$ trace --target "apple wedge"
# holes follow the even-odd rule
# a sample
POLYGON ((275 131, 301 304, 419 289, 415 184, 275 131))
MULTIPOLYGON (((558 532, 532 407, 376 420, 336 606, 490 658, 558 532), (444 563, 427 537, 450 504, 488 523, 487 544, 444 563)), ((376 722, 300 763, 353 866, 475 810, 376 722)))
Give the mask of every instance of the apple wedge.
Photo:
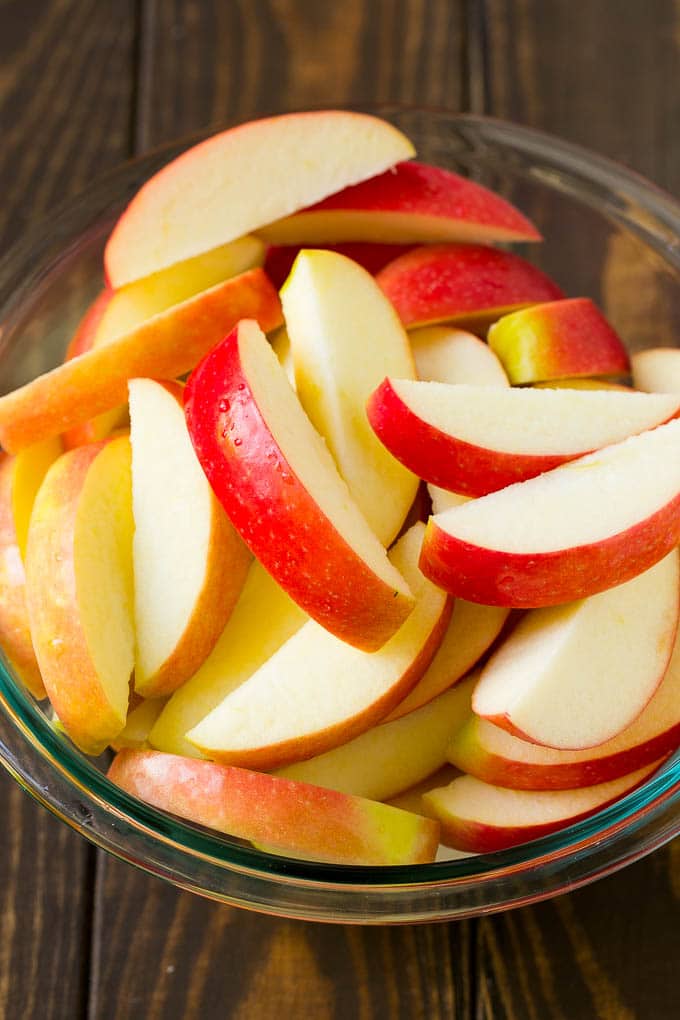
POLYGON ((136 655, 135 664, 135 691, 145 698, 156 698, 172 693, 199 668, 210 653, 223 630, 243 587, 252 557, 214 495, 193 450, 183 412, 183 387, 176 383, 161 383, 146 379, 134 379, 129 383, 132 459, 132 486, 135 529, 133 548, 134 558, 136 655))
POLYGON ((307 623, 256 672, 186 735, 206 756, 230 764, 272 769, 323 753, 358 736, 387 715, 412 688, 428 666, 442 638, 452 610, 446 595, 423 578, 416 565, 425 525, 419 523, 403 536, 389 555, 409 581, 416 596, 415 608, 400 629, 380 650, 370 655, 339 640, 314 621, 307 623))
POLYGON ((374 431, 392 454, 419 477, 447 489, 471 496, 481 496, 535 476, 581 456, 653 428, 680 414, 680 395, 611 391, 488 387, 386 378, 368 400, 367 414, 374 431))
POLYGON ((185 396, 185 411, 194 447, 213 489, 246 543, 279 583, 305 612, 341 639, 371 651, 380 647, 395 633, 413 608, 413 596, 353 501, 323 441, 312 427, 267 340, 255 322, 244 321, 200 363, 189 379, 185 396))
POLYGON ((448 244, 415 248, 389 264, 377 274, 376 280, 394 306, 406 329, 442 322, 455 322, 459 325, 474 325, 474 331, 484 328, 510 310, 541 302, 552 301, 563 297, 560 288, 542 272, 516 254, 480 245, 448 244))
POLYGON ((373 176, 414 155, 413 146, 403 134, 384 120, 361 113, 329 110, 283 115, 250 122, 212 136, 186 151, 154 175, 138 192, 115 226, 105 250, 105 267, 108 283, 115 288, 217 247, 291 214, 347 186, 373 176), (271 176, 272 158, 276 161, 276 175, 271 176))
POLYGON ((33 644, 47 693, 62 725, 76 744, 86 753, 99 754, 125 726, 130 678, 134 663, 132 541, 131 453, 129 439, 121 437, 105 443, 88 445, 62 455, 50 468, 37 495, 29 527, 26 560, 26 596, 33 644))
POLYGON ((441 768, 446 762, 446 750, 452 735, 471 718, 471 696, 477 677, 471 677, 453 689, 443 693, 427 704, 403 718, 378 725, 345 744, 325 753, 281 769, 277 775, 376 800, 386 800, 406 790, 441 768))
POLYGON ((497 241, 537 241, 541 238, 534 225, 506 200, 480 185, 453 172, 427 164, 412 161, 400 163, 387 171, 337 192, 308 207, 261 230, 259 234, 274 244, 301 244, 310 245, 354 241, 385 243, 425 243, 454 241, 491 243, 497 241))
POLYGON ((15 453, 29 445, 54 436, 75 425, 126 401, 128 379, 138 377, 172 379, 188 371, 243 317, 255 317, 266 331, 281 325, 281 311, 278 296, 261 269, 255 269, 228 280, 156 316, 132 332, 69 361, 0 399, 0 443, 7 452, 15 453))
POLYGON ((424 800, 424 794, 447 785, 460 775, 460 771, 448 764, 423 780, 397 795, 386 799, 386 803, 394 807, 435 819, 435 814, 424 800))
POLYGON ((558 604, 590 596, 633 578, 667 555, 680 539, 680 421, 676 420, 561 466, 539 476, 452 509, 430 519, 421 555, 421 569, 429 578, 456 596, 488 605, 502 605, 527 608, 558 604))
POLYGON ((472 498, 463 494, 450 491, 434 485, 428 482, 427 489, 431 501, 433 514, 439 514, 456 506, 460 506, 467 502, 472 498))
POLYGON ((302 250, 280 295, 290 341, 298 398, 314 426, 324 439, 352 496, 372 530, 384 545, 389 545, 400 531, 415 495, 420 480, 398 462, 374 434, 366 415, 366 399, 388 372, 414 380, 415 368, 408 338, 393 309, 369 273, 347 257, 332 251, 302 250))
POLYGON ((586 297, 548 302, 504 316, 491 326, 488 336, 489 346, 499 357, 511 382, 515 384, 536 382, 569 377, 628 374, 630 367, 628 355, 621 340, 592 301, 586 297))
POLYGON ((637 389, 648 392, 657 392, 680 393, 680 351, 676 348, 654 348, 634 353, 631 358, 631 363, 633 383, 637 389))
POLYGON ((526 614, 486 664, 473 697, 474 713, 522 738, 549 747, 574 750, 597 746, 616 736, 638 717, 662 681, 674 647, 680 609, 680 558, 676 548, 662 560, 633 579, 601 593, 575 603, 537 609, 526 614))
POLYGON ((308 618, 271 577, 256 559, 250 567, 242 592, 225 628, 211 653, 195 674, 171 696, 150 733, 150 744, 159 750, 190 756, 202 757, 196 746, 188 741, 185 735, 256 671, 291 637, 307 622, 308 618))
POLYGON ((463 330, 445 326, 426 326, 410 331, 409 338, 419 380, 454 384, 467 383, 479 386, 495 386, 508 387, 510 383, 499 360, 486 343, 473 334, 463 330))
POLYGON ((615 780, 579 789, 558 791, 535 791, 513 790, 490 785, 470 776, 461 776, 444 788, 426 793, 423 799, 442 826, 441 841, 448 846, 470 852, 489 853, 498 851, 536 839, 573 824, 604 808, 644 783, 660 767, 658 762, 615 780))
POLYGON ((370 865, 399 865, 425 863, 433 861, 438 845, 439 826, 435 821, 369 800, 248 770, 151 751, 124 750, 117 755, 109 769, 108 778, 133 796, 188 820, 236 837, 267 845, 273 852, 341 864, 370 865))
POLYGON ((111 744, 112 749, 117 751, 123 748, 140 749, 150 749, 149 734, 168 700, 162 697, 158 698, 143 700, 129 711, 124 728, 115 738, 111 744))
MULTIPOLYGON (((390 262, 411 249, 412 245, 362 243, 361 242, 332 245, 314 245, 315 248, 337 252, 357 263, 374 276, 390 262)), ((280 290, 287 279, 298 255, 306 246, 295 244, 279 246, 271 244, 267 249, 264 265, 265 271, 276 288, 280 290)))
POLYGON ((460 769, 487 783, 518 789, 548 790, 577 788, 609 781, 646 766, 675 750, 680 742, 680 643, 677 639, 670 665, 661 683, 646 707, 632 723, 613 738, 595 747, 575 751, 547 748, 521 739, 477 716, 473 716, 452 736, 447 753, 449 760, 460 769))

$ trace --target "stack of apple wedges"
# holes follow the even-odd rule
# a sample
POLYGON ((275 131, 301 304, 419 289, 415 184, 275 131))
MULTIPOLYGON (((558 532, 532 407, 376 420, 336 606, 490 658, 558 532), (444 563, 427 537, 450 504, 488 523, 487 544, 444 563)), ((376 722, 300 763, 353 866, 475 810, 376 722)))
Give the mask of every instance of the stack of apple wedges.
POLYGON ((631 364, 621 339, 589 298, 572 297, 509 246, 541 240, 534 226, 505 199, 447 170, 417 162, 410 141, 392 125, 365 114, 329 111, 272 117, 223 132, 190 149, 150 179, 123 212, 105 248, 105 286, 85 315, 61 365, 0 400, 0 643, 16 674, 36 698, 48 697, 61 729, 86 754, 115 750, 108 776, 132 796, 270 852, 342 864, 393 865, 426 863, 446 854, 495 851, 542 835, 593 813, 646 781, 680 743, 680 553, 680 370, 672 352, 649 352, 631 364))

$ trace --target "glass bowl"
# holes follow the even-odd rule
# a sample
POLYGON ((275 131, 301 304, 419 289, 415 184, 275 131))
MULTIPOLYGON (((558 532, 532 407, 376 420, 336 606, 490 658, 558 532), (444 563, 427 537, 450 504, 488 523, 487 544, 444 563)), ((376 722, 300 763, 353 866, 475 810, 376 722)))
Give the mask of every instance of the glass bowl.
MULTIPOLYGON (((88 759, 54 728, 44 707, 27 694, 5 663, 0 669, 0 755, 7 770, 35 798, 96 845, 151 873, 210 898, 283 916, 338 922, 389 923, 453 919, 533 902, 579 886, 610 873, 665 843, 680 830, 680 755, 674 756, 646 785, 586 821, 509 851, 412 867, 370 868, 324 865, 270 855, 167 815, 123 793, 102 774, 107 761, 88 759)), ((570 295, 589 295, 598 301, 632 349, 673 343, 680 333, 680 205, 645 180, 605 159, 541 133, 494 120, 433 110, 385 107, 376 111, 402 128, 416 143, 420 158, 465 173, 507 195, 535 220, 545 236, 544 245, 526 246, 523 253, 553 275, 570 295)), ((106 176, 17 245, 0 265, 0 388, 11 389, 58 362, 81 314, 102 285, 101 256, 105 239, 118 213, 143 180, 195 139, 157 151, 106 176)))

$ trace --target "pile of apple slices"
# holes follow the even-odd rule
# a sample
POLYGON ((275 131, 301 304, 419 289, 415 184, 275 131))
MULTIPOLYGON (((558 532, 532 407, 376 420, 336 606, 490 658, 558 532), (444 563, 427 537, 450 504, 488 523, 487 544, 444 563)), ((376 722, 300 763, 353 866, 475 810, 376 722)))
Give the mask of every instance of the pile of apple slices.
POLYGON ((540 240, 534 226, 504 199, 447 171, 412 161, 413 146, 396 128, 374 117, 336 111, 271 118, 222 133, 189 150, 145 184, 120 218, 105 250, 106 287, 87 312, 62 365, 0 400, 0 643, 15 670, 36 697, 48 696, 62 728, 85 753, 117 750, 108 775, 130 795, 275 853, 347 864, 384 865, 432 862, 440 845, 467 852, 496 850, 539 836, 592 813, 644 782, 680 742, 680 560, 680 386, 668 385, 674 352, 648 352, 632 364, 637 391, 613 381, 632 369, 621 340, 590 300, 566 299, 557 285, 520 256, 493 243, 540 240), (276 187, 271 180, 271 151, 277 152, 276 187))

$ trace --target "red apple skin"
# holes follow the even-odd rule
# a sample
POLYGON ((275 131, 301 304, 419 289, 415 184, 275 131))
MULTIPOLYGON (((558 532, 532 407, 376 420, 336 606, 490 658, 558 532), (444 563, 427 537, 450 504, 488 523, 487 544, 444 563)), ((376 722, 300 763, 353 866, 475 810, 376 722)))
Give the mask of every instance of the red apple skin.
POLYGON ((651 567, 671 551, 680 541, 680 494, 650 517, 602 541, 554 551, 522 554, 476 546, 458 539, 442 529, 434 516, 428 523, 419 565, 425 576, 452 594, 473 602, 524 609, 558 604, 584 598, 629 580, 651 567))
MULTIPOLYGON (((374 276, 389 263, 412 248, 412 245, 372 243, 368 242, 349 242, 335 245, 314 245, 314 247, 337 252, 353 260, 374 276)), ((278 291, 281 288, 289 275, 296 257, 305 246, 301 245, 271 245, 267 251, 263 268, 278 291)))
POLYGON ((413 604, 395 594, 363 561, 338 532, 293 471, 261 413, 241 363, 238 326, 194 370, 185 389, 185 413, 194 448, 215 493, 246 544, 287 593, 311 616, 342 640, 368 651, 377 650, 393 635, 411 610, 413 604))
POLYGON ((390 844, 390 819, 408 820, 407 813, 391 815, 389 807, 373 801, 308 784, 245 769, 153 751, 122 750, 109 767, 108 778, 129 793, 159 808, 220 831, 272 847, 280 852, 303 855, 335 863, 373 865, 425 863, 433 860, 438 844, 438 823, 414 815, 408 845, 400 845, 397 860, 390 844))
POLYGON ((92 348, 94 337, 100 322, 109 303, 115 292, 106 286, 89 306, 80 322, 78 327, 67 348, 64 361, 68 361, 75 357, 88 351, 92 348))
POLYGON ((388 265, 377 274, 376 280, 393 304, 405 328, 409 328, 445 321, 463 324, 479 316, 479 324, 489 324, 507 311, 533 304, 553 301, 564 297, 560 288, 542 272, 516 254, 482 245, 448 244, 415 248, 388 265))

